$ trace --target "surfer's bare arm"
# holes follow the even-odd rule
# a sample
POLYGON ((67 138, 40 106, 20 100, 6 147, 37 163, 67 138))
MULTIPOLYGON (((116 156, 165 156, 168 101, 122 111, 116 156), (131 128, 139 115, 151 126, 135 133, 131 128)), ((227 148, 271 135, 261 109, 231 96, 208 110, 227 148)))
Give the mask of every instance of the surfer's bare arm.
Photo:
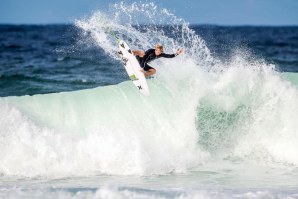
POLYGON ((136 50, 132 52, 135 54, 133 55, 138 55, 140 57, 144 57, 145 53, 145 52, 140 50, 136 50))

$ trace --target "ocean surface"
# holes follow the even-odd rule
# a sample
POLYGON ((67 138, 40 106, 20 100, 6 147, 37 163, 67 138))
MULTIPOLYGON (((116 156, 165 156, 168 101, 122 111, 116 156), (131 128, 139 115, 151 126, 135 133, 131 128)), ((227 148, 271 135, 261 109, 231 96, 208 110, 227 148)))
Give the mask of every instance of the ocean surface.
POLYGON ((168 11, 153 4, 128 4, 120 3, 111 6, 110 10, 98 11, 85 18, 77 19, 73 24, 47 25, 0 25, 0 198, 127 198, 154 199, 177 198, 181 199, 206 198, 298 198, 298 27, 224 26, 190 24, 168 11), (108 31, 113 31, 134 49, 148 50, 158 43, 164 45, 166 53, 174 53, 179 48, 185 48, 185 54, 172 59, 159 59, 150 64, 157 69, 157 75, 147 80, 151 95, 147 97, 142 95, 129 80, 117 54, 117 42, 108 31))

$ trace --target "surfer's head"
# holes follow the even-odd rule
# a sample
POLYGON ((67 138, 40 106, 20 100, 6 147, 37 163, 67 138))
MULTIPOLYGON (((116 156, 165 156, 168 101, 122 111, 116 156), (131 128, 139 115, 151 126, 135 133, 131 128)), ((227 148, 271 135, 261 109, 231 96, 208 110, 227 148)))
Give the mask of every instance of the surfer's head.
POLYGON ((163 46, 159 44, 156 44, 155 47, 155 53, 157 56, 161 54, 162 52, 163 54, 163 46))

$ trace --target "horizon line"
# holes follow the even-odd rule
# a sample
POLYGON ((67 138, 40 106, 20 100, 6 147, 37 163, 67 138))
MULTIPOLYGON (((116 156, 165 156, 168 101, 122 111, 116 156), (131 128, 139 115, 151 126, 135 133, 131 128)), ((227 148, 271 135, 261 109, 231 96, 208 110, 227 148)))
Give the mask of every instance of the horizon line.
MULTIPOLYGON (((199 23, 188 23, 190 27, 191 26, 206 26, 231 27, 298 27, 298 23, 297 25, 291 24, 275 24, 277 25, 269 24, 223 24, 199 23)), ((61 22, 55 23, 1 23, 0 21, 0 25, 3 26, 7 25, 8 26, 45 26, 50 25, 48 26, 55 25, 75 25, 75 23, 73 22, 68 23, 68 22, 63 23, 65 22, 59 23, 61 22)), ((172 25, 170 24, 156 24, 157 26, 168 25, 172 25)), ((152 25, 150 24, 138 24, 141 25, 145 26, 148 25, 152 25)), ((133 25, 134 27, 134 24, 133 25)))

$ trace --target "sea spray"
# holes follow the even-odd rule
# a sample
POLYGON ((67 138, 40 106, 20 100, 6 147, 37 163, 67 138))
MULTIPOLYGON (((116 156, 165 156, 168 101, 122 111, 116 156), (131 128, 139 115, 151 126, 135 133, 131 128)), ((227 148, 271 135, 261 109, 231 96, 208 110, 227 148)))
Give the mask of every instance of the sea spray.
POLYGON ((295 145, 298 141, 297 120, 295 116, 298 109, 298 89, 282 78, 281 74, 273 70, 274 67, 261 62, 249 62, 238 57, 237 59, 229 63, 229 67, 225 67, 222 73, 218 74, 218 78, 206 94, 200 101, 201 102, 197 109, 197 127, 201 138, 199 142, 204 149, 215 154, 220 154, 221 158, 228 157, 239 158, 245 161, 252 161, 258 164, 268 164, 277 163, 283 165, 297 165, 297 149, 295 145))
POLYGON ((131 4, 126 4, 122 2, 118 4, 114 4, 108 12, 95 12, 90 18, 77 20, 76 25, 82 29, 82 34, 92 37, 94 42, 106 52, 106 53, 114 58, 119 59, 119 58, 115 52, 117 52, 117 47, 115 39, 110 35, 109 31, 112 30, 121 38, 125 39, 129 46, 133 49, 138 49, 145 50, 153 47, 158 43, 162 44, 169 53, 174 53, 180 48, 187 49, 186 57, 189 59, 193 59, 196 64, 207 67, 216 63, 205 43, 189 26, 189 24, 182 19, 177 17, 166 9, 159 9, 154 3, 140 4, 135 3, 131 4))

